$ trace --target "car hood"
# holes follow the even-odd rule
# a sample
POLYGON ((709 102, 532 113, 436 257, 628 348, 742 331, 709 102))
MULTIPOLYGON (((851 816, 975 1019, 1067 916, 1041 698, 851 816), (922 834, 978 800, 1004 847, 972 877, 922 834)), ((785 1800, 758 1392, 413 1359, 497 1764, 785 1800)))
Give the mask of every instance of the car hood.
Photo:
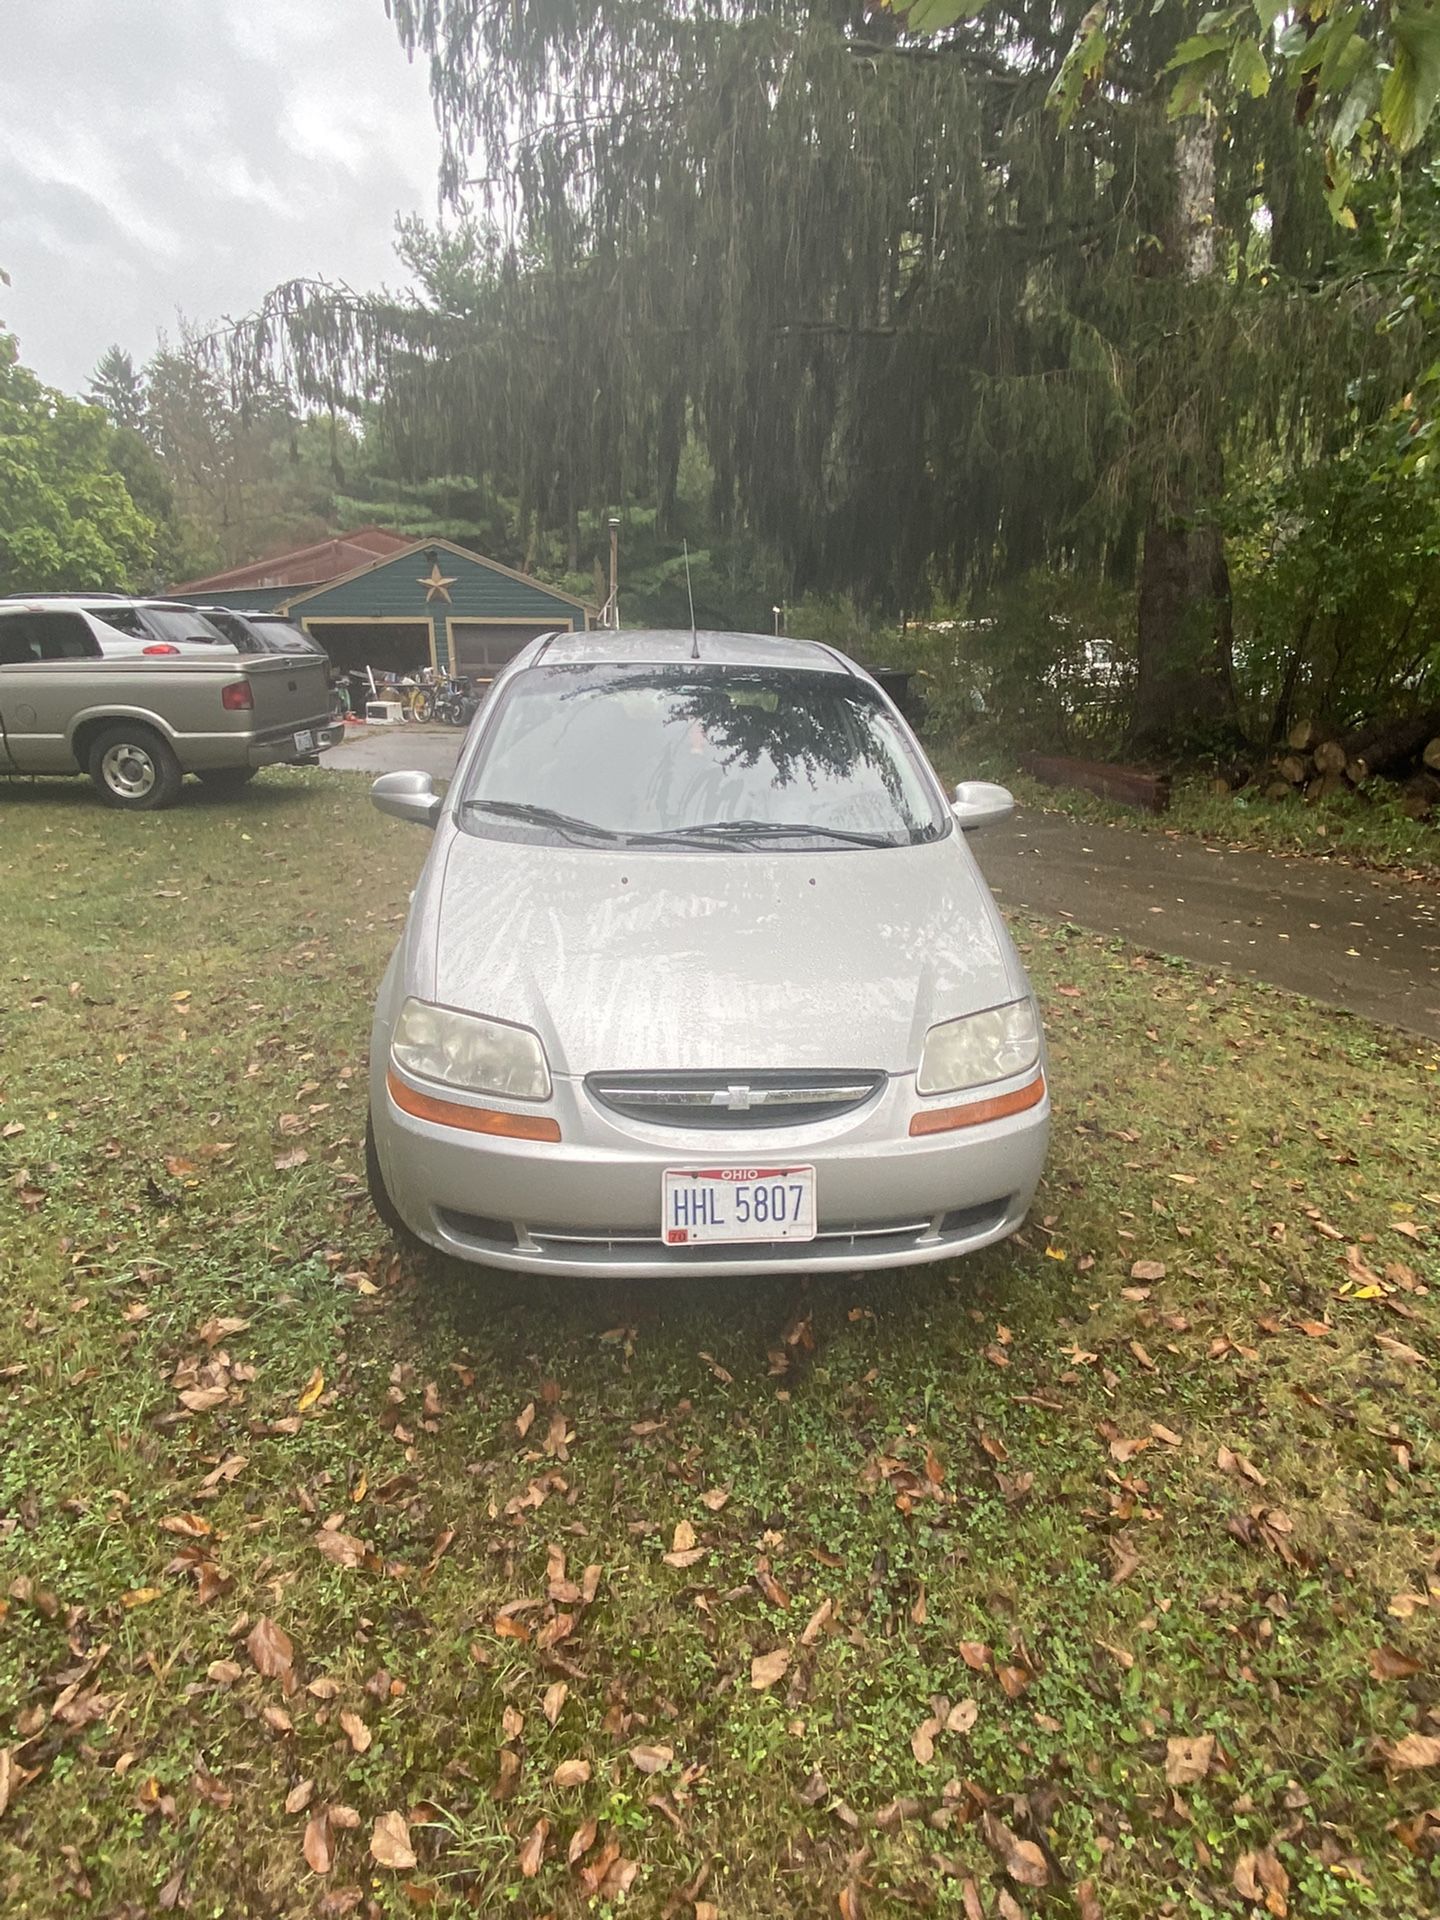
POLYGON ((925 846, 883 850, 727 853, 559 848, 481 838, 456 829, 434 870, 435 895, 421 915, 433 973, 422 962, 412 973, 412 989, 443 1004, 528 1026, 541 1034, 553 1071, 576 1075, 597 1071, 863 1068, 898 1073, 915 1070, 927 1028, 937 1022, 1005 1001, 1026 990, 1020 965, 972 856, 958 834, 925 846))

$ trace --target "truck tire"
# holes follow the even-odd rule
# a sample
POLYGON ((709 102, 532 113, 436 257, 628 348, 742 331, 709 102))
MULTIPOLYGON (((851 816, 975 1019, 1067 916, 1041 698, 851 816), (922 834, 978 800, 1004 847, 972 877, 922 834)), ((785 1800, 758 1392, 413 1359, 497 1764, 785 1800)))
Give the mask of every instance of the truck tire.
POLYGON ((198 777, 203 785, 219 793, 236 792, 252 781, 259 769, 247 766, 200 770, 198 777))
POLYGON ((87 770, 103 801, 114 808, 131 811, 156 810, 174 805, 180 795, 184 773, 172 748, 156 730, 141 723, 118 722, 99 731, 90 745, 87 770))

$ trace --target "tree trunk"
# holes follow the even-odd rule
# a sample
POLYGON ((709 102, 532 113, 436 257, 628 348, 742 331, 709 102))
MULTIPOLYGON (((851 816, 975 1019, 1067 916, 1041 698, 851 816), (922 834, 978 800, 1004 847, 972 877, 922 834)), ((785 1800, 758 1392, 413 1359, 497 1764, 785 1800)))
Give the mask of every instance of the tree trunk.
MULTIPOLYGON (((1234 736, 1238 729, 1233 677, 1231 588, 1222 534, 1202 517, 1206 501, 1219 497, 1223 457, 1212 427, 1201 428, 1202 444, 1174 448, 1174 466, 1155 489, 1144 537, 1137 608, 1138 664, 1133 741, 1151 751, 1234 736)), ((1216 270, 1214 123, 1198 116, 1181 123, 1175 135, 1175 197, 1164 270, 1192 285, 1212 278, 1216 270)), ((1213 412, 1203 405, 1185 411, 1208 423, 1213 412)))

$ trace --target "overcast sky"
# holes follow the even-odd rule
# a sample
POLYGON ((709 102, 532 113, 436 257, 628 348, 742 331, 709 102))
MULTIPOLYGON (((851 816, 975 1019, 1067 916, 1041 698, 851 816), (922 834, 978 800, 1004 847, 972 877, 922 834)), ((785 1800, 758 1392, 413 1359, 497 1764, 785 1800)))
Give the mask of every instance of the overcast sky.
POLYGON ((0 261, 12 284, 0 287, 0 320, 20 337, 22 360, 50 384, 82 390, 98 357, 113 340, 145 360, 161 331, 175 332, 177 311, 201 324, 247 311, 270 286, 295 275, 319 275, 363 288, 402 281, 391 243, 396 213, 435 215, 438 145, 423 65, 410 66, 379 0, 0 0, 0 261))

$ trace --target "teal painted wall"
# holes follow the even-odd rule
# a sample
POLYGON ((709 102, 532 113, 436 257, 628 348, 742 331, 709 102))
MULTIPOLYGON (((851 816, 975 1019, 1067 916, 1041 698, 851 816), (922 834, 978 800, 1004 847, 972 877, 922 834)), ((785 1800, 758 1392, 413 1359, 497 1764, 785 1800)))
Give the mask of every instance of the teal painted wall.
POLYGON ((400 555, 379 567, 298 600, 293 610, 296 617, 482 618, 583 623, 584 615, 572 602, 443 549, 437 550, 441 574, 454 579, 448 604, 438 594, 427 603, 422 579, 431 564, 423 551, 400 555))

